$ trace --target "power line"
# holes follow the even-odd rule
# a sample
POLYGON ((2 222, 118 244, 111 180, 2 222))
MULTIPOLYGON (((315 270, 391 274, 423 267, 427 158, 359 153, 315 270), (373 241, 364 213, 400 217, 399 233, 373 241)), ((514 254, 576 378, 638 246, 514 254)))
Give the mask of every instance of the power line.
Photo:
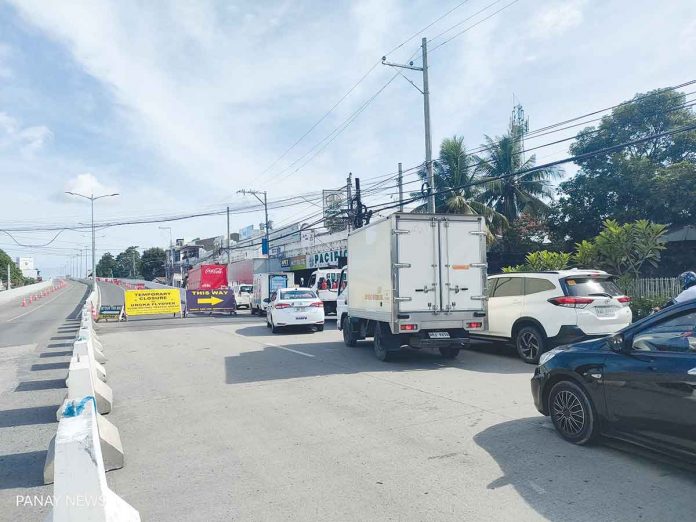
MULTIPOLYGON (((671 135, 689 131, 696 130, 696 124, 692 124, 668 131, 647 136, 582 154, 568 157, 560 160, 498 176, 481 179, 465 184, 456 187, 435 191, 435 195, 440 195, 475 186, 489 183, 495 181, 538 171, 554 167, 565 163, 576 162, 595 156, 609 153, 634 145, 671 135)), ((373 211, 386 210, 392 208, 396 208, 398 204, 372 208, 373 211)), ((422 200, 422 196, 417 196, 404 201, 405 203, 422 200)))

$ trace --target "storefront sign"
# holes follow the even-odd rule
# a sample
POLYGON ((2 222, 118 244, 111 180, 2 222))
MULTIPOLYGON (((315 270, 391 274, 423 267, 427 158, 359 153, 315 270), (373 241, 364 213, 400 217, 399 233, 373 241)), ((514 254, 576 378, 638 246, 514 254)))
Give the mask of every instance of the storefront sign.
POLYGON ((304 254, 299 256, 287 257, 280 259, 281 265, 281 269, 293 271, 294 270, 301 270, 306 268, 307 258, 304 254))
POLYGON ((307 268, 316 268, 333 267, 338 266, 341 258, 347 257, 347 249, 339 249, 341 250, 336 250, 316 253, 307 255, 306 264, 307 268))

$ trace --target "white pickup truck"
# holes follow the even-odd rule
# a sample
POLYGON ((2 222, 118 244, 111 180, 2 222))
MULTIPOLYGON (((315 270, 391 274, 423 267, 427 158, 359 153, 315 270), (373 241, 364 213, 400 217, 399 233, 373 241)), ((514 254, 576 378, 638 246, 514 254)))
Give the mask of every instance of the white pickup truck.
POLYGON ((347 346, 355 346, 358 340, 373 336, 374 351, 378 359, 385 360, 405 345, 415 348, 437 348, 444 357, 455 358, 461 347, 469 343, 469 331, 484 331, 486 319, 486 231, 482 216, 410 214, 396 213, 387 218, 351 232, 348 239, 348 266, 344 268, 338 286, 338 325, 347 346))

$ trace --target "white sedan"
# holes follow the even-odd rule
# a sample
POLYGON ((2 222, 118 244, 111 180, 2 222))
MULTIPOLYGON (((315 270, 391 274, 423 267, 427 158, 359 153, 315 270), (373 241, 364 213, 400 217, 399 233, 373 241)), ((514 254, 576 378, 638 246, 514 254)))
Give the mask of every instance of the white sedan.
POLYGON ((272 333, 278 333, 281 327, 303 325, 315 327, 317 331, 323 331, 325 318, 323 304, 314 291, 308 288, 285 288, 276 290, 271 296, 266 315, 267 326, 272 329, 272 333))

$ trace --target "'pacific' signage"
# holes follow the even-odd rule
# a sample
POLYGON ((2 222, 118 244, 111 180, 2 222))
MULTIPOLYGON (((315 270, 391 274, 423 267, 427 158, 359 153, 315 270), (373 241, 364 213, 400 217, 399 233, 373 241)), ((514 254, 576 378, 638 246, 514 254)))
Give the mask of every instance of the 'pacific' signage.
POLYGON ((347 249, 343 249, 310 254, 307 257, 307 264, 308 268, 320 268, 334 266, 338 266, 341 257, 347 257, 347 249))

